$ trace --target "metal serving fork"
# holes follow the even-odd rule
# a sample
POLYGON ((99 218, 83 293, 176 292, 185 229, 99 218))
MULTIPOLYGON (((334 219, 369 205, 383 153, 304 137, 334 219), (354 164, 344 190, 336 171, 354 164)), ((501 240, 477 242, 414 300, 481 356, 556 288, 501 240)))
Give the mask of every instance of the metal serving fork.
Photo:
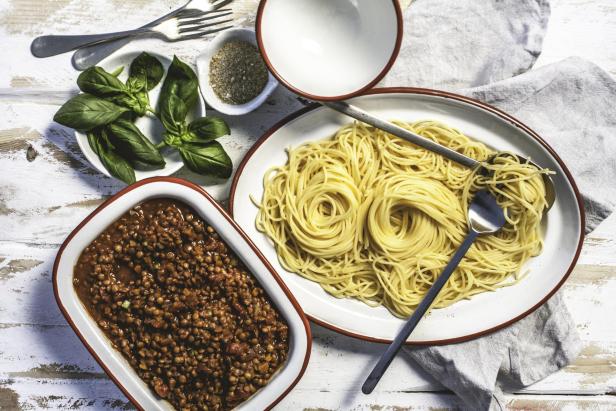
MULTIPOLYGON (((74 52, 72 59, 72 63, 75 68, 79 70, 83 70, 98 63, 133 40, 132 37, 126 37, 119 39, 81 48, 74 52)), ((155 20, 139 28, 153 27, 165 20, 181 13, 185 13, 191 11, 199 11, 205 14, 213 12, 222 8, 229 4, 234 0, 216 0, 212 2, 209 0, 189 0, 186 4, 155 20)))
POLYGON ((232 27, 232 25, 223 25, 232 21, 232 19, 218 20, 231 14, 231 10, 222 9, 214 12, 201 12, 197 10, 187 10, 169 18, 153 26, 143 27, 133 30, 91 35, 49 35, 37 37, 31 44, 31 53, 37 57, 48 57, 64 53, 81 47, 88 46, 111 40, 119 39, 127 37, 150 35, 158 37, 170 42, 197 38, 232 27))
POLYGON ((398 334, 382 355, 363 385, 361 390, 365 394, 371 393, 383 375, 402 346, 428 310, 440 291, 461 261, 468 250, 479 235, 493 234, 499 231, 505 223, 505 215, 503 210, 497 203, 495 198, 489 192, 484 190, 476 193, 470 205, 467 216, 468 220, 469 232, 440 275, 433 284, 411 316, 400 330, 398 334))
MULTIPOLYGON (((426 149, 432 151, 469 168, 476 168, 481 166, 481 162, 431 140, 414 133, 388 121, 382 119, 344 101, 319 102, 319 103, 350 117, 380 129, 426 149)), ((549 174, 542 174, 545 190, 546 207, 543 213, 547 213, 554 203, 556 198, 556 191, 554 182, 549 174)), ((515 155, 521 163, 528 163, 539 169, 543 168, 528 159, 518 155, 515 155)))

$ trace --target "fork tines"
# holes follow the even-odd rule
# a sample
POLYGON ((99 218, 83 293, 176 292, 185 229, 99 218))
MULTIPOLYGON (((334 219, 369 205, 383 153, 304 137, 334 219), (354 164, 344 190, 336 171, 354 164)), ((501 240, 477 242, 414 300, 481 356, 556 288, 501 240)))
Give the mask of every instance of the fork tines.
POLYGON ((229 9, 221 9, 219 10, 200 15, 192 14, 188 17, 184 16, 178 17, 178 31, 182 38, 182 39, 195 38, 218 32, 233 26, 223 24, 233 22, 233 19, 219 20, 222 18, 231 15, 233 12, 229 9))
MULTIPOLYGON (((178 27, 181 28, 187 26, 194 25, 208 20, 212 20, 220 18, 227 16, 232 15, 232 9, 223 9, 212 12, 197 14, 192 14, 188 16, 183 15, 178 17, 178 27)), ((233 19, 225 20, 226 21, 230 21, 233 19)), ((213 23, 219 23, 218 21, 213 23)))

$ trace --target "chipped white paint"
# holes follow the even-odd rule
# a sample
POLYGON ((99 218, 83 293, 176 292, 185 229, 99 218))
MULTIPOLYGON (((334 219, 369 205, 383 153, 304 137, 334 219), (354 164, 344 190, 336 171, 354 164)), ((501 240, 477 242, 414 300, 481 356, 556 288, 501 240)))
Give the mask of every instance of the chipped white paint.
MULTIPOLYGON (((120 189, 123 185, 96 173, 79 152, 72 132, 50 121, 58 106, 76 90, 74 82, 76 74, 69 64, 69 54, 38 61, 29 55, 30 39, 44 32, 67 33, 110 31, 135 26, 177 5, 182 1, 56 0, 0 0, 0 155, 0 383, 0 409, 124 409, 129 406, 121 393, 106 377, 69 328, 55 304, 50 281, 51 266, 58 246, 73 227, 105 198, 120 189), (39 154, 33 162, 26 161, 26 149, 31 144, 39 154), (108 13, 122 18, 110 18, 108 13)), ((507 408, 515 410, 574 409, 616 410, 616 328, 609 313, 616 313, 616 216, 609 217, 586 241, 578 267, 564 288, 565 297, 586 346, 574 364, 519 393, 508 395, 507 408)), ((399 356, 375 393, 368 397, 358 393, 359 382, 382 347, 338 335, 314 325, 314 348, 306 375, 277 409, 307 409, 402 410, 457 409, 462 404, 407 359, 399 356)), ((616 75, 616 3, 612 0, 552 0, 553 12, 543 53, 538 62, 541 66, 571 55, 583 56, 616 75)), ((281 88, 255 113, 238 119, 228 118, 234 135, 222 141, 236 164, 259 135, 285 115, 301 106, 302 102, 281 88)), ((151 48, 191 60, 206 40, 171 44, 142 39, 129 47, 134 50, 151 48)), ((234 8, 240 24, 251 25, 257 0, 235 0, 234 8)), ((229 183, 205 180, 181 171, 180 175, 200 182, 218 199, 225 200, 229 183)))

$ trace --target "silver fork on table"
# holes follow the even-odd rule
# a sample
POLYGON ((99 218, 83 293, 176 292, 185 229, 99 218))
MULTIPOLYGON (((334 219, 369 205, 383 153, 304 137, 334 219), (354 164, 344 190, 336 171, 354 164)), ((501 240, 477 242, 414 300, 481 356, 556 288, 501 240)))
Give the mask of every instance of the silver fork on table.
MULTIPOLYGON (((137 29, 117 32, 91 35, 50 35, 37 37, 31 44, 31 53, 37 57, 48 57, 84 47, 121 39, 125 42, 122 46, 136 36, 153 35, 161 38, 166 41, 177 41, 197 38, 223 30, 232 26, 223 26, 233 19, 217 20, 232 13, 231 9, 219 9, 233 0, 220 0, 210 4, 207 0, 191 0, 187 4, 148 24, 137 29)), ((116 51, 120 46, 110 52, 116 51)))
MULTIPOLYGON (((128 37, 78 49, 73 55, 72 59, 72 63, 75 68, 79 70, 83 70, 98 63, 130 42, 132 38, 128 37)), ((167 19, 179 13, 197 10, 205 13, 209 13, 221 9, 229 4, 234 0, 216 0, 212 2, 209 0, 190 0, 183 6, 141 27, 142 28, 154 26, 167 19)))

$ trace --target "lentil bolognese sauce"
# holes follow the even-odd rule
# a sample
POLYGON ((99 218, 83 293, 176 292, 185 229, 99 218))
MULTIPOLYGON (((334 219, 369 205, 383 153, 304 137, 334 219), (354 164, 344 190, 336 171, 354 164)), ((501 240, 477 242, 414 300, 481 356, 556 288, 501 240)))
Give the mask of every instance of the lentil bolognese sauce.
POLYGON ((76 265, 73 282, 79 298, 117 350, 121 352, 142 379, 162 398, 180 410, 228 410, 243 402, 265 384, 286 360, 289 346, 287 325, 256 280, 210 226, 192 209, 184 203, 170 199, 152 199, 134 207, 103 231, 82 253, 76 265))

